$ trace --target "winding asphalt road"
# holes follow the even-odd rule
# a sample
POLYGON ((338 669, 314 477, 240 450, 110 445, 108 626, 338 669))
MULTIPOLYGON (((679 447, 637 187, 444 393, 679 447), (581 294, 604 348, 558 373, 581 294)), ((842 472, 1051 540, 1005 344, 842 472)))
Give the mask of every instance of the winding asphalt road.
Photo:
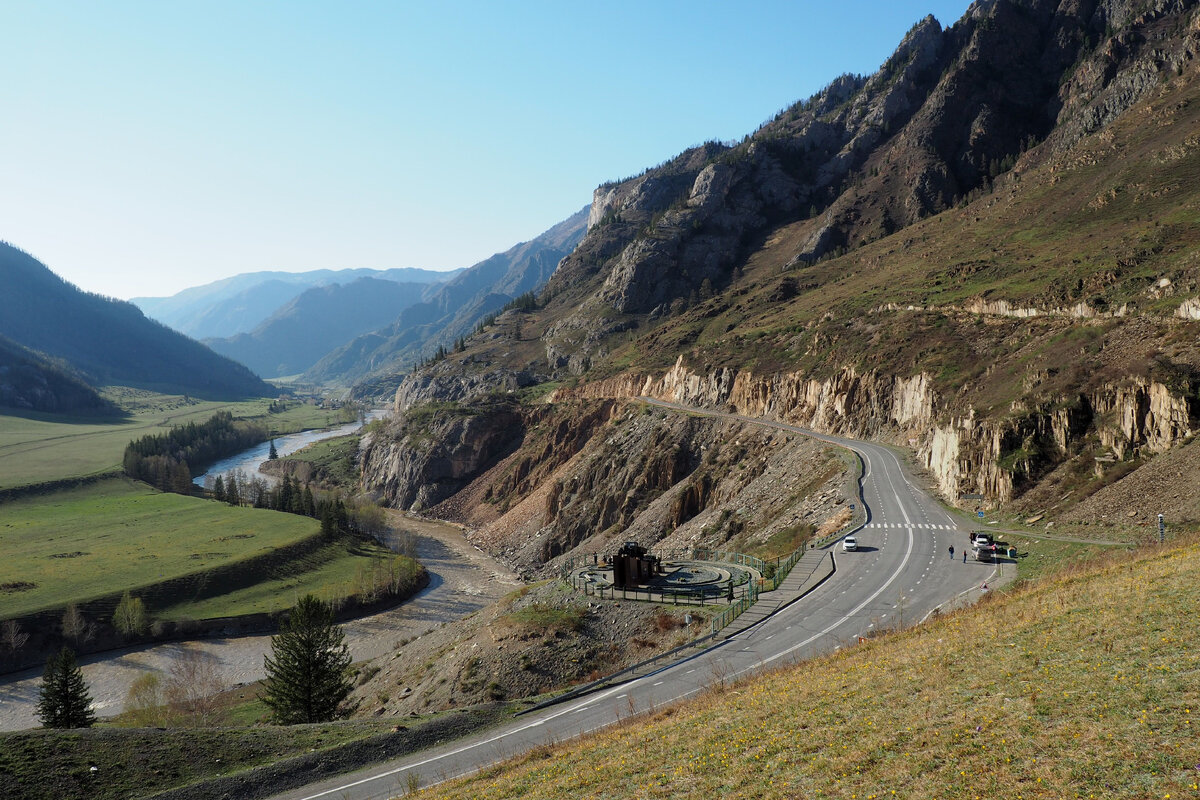
POLYGON ((852 449, 861 457, 864 468, 862 492, 868 520, 856 534, 861 550, 847 554, 835 547, 836 573, 815 590, 757 625, 689 659, 633 681, 516 719, 507 725, 473 737, 279 795, 280 800, 372 800, 405 794, 411 775, 423 786, 469 773, 547 743, 561 741, 603 728, 624 718, 694 696, 716 682, 727 681, 781 663, 797 661, 854 644, 874 630, 913 624, 995 582, 1001 566, 961 560, 961 549, 967 546, 967 535, 945 511, 910 479, 895 452, 876 444, 820 434, 778 422, 702 410, 642 398, 661 407, 764 425, 805 435, 852 449), (956 548, 954 559, 948 553, 951 544, 956 548))

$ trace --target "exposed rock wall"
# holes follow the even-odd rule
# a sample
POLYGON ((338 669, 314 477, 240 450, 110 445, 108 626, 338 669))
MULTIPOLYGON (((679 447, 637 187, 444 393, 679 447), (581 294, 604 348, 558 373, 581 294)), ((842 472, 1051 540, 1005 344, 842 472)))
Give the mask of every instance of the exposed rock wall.
POLYGON ((505 406, 482 408, 443 408, 415 417, 402 417, 382 430, 364 435, 360 449, 364 489, 383 495, 393 507, 418 510, 434 505, 459 490, 477 474, 512 450, 524 432, 524 419, 514 408, 505 406))
POLYGON ((1091 435, 1116 458, 1124 458, 1138 448, 1157 454, 1193 435, 1198 426, 1196 401, 1172 391, 1164 384, 1136 377, 1119 384, 1106 384, 1095 391, 1045 407, 1026 409, 1016 406, 1005 417, 980 419, 973 412, 954 414, 945 398, 939 397, 928 374, 900 377, 845 368, 831 377, 817 379, 796 372, 761 375, 725 368, 702 374, 689 369, 681 359, 661 377, 624 375, 569 390, 571 394, 590 398, 643 396, 700 407, 728 409, 745 415, 770 417, 826 433, 888 440, 915 447, 918 462, 930 471, 945 498, 954 503, 962 493, 980 493, 993 502, 1010 500, 1046 470, 1070 456, 1091 435))

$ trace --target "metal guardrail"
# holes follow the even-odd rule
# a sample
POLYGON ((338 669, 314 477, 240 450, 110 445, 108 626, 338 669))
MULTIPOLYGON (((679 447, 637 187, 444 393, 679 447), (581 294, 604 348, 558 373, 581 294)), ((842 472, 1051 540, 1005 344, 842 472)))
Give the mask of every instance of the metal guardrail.
POLYGON ((750 580, 722 589, 710 588, 655 590, 601 586, 569 574, 564 580, 576 590, 588 595, 602 598, 671 603, 677 605, 703 605, 728 603, 743 598, 753 591, 757 594, 756 581, 750 580))
POLYGON ((732 622, 739 616, 754 605, 758 601, 759 593, 757 583, 752 581, 749 585, 750 591, 743 597, 735 602, 725 611, 713 618, 711 631, 713 635, 732 622))

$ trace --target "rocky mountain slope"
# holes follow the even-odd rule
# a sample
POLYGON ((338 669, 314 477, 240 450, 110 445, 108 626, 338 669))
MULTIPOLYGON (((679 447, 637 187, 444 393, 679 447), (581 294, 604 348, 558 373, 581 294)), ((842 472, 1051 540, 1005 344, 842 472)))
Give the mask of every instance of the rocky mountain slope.
POLYGON ((134 304, 86 293, 64 281, 31 256, 8 244, 0 244, 0 275, 4 291, 0 296, 0 334, 23 346, 66 362, 92 386, 117 385, 187 394, 204 398, 227 398, 272 395, 274 390, 243 366, 216 354, 197 342, 145 317, 134 304))
POLYGON ((306 379, 316 382, 360 382, 359 395, 370 396, 379 390, 370 378, 393 375, 432 354, 438 346, 451 348, 457 338, 469 335, 480 321, 520 296, 543 286, 563 257, 571 252, 584 234, 587 209, 583 209, 532 240, 517 245, 469 268, 440 287, 425 300, 402 310, 391 325, 360 337, 333 351, 306 372, 306 379))
MULTIPOLYGON (((399 506, 411 505, 429 485, 426 474, 405 471, 416 429, 430 448, 452 447, 435 403, 470 405, 489 393, 572 402, 604 402, 641 395, 783 419, 825 431, 882 439, 908 448, 948 502, 1011 509, 1050 521, 1190 439, 1200 424, 1200 239, 1195 222, 1200 201, 1200 13, 1195 2, 985 0, 947 29, 931 18, 918 22, 876 75, 844 76, 736 144, 709 142, 632 179, 597 188, 584 240, 557 268, 534 308, 506 312, 458 352, 407 377, 396 393, 397 409, 432 423, 393 429, 390 442, 376 442, 365 479, 399 506)), ((551 543, 536 556, 518 548, 512 559, 548 559, 585 543, 544 514, 539 532, 551 543)), ((446 492, 487 480, 497 487, 500 453, 465 467, 446 492)), ((554 497, 558 449, 525 468, 546 476, 528 496, 554 497)), ((632 441, 609 458, 635 466, 638 452, 632 441)), ((1150 520, 1141 512, 1121 521, 1145 533, 1150 520)), ((619 480, 587 490, 602 496, 627 484, 619 480)), ((1200 477, 1187 475, 1182 491, 1200 490, 1200 477)), ((648 544, 670 531, 669 526, 644 532, 648 544)), ((592 518, 591 536, 615 521, 592 518)), ((478 537, 500 551, 513 545, 478 537)))
POLYGON ((729 547, 776 556, 786 555, 817 532, 827 533, 848 522, 852 493, 846 456, 809 440, 752 425, 676 414, 635 403, 602 400, 531 404, 496 398, 469 404, 436 404, 415 409, 381 426, 364 438, 360 453, 365 487, 399 507, 466 524, 474 542, 528 575, 546 574, 572 556, 609 553, 629 538, 666 548, 729 547))

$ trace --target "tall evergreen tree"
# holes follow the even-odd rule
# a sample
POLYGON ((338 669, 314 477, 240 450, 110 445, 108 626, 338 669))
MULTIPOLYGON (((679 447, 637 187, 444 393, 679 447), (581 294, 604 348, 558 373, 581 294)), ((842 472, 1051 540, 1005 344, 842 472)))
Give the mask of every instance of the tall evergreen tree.
POLYGON ((336 539, 338 533, 335 515, 332 508, 327 506, 321 513, 320 519, 321 525, 320 531, 322 538, 326 541, 332 541, 336 539))
POLYGON ((330 721, 341 715, 340 707, 353 689, 348 670, 352 660, 341 629, 333 623, 333 614, 329 606, 310 594, 300 599, 277 635, 271 638, 271 653, 263 658, 267 675, 263 700, 272 711, 275 723, 290 724, 330 721))
POLYGON ((289 476, 285 474, 279 488, 278 499, 276 510, 290 512, 294 501, 294 496, 295 488, 289 476))
POLYGON ((75 728, 90 727, 95 721, 91 698, 74 654, 69 648, 64 647, 57 655, 52 655, 48 660, 42 682, 37 709, 37 713, 45 728, 75 728))
POLYGON ((278 452, 276 446, 275 440, 271 438, 268 459, 270 460, 274 460, 278 459, 278 452))
POLYGON ((226 488, 226 502, 233 506, 237 506, 241 505, 241 492, 237 473, 231 473, 226 488))

